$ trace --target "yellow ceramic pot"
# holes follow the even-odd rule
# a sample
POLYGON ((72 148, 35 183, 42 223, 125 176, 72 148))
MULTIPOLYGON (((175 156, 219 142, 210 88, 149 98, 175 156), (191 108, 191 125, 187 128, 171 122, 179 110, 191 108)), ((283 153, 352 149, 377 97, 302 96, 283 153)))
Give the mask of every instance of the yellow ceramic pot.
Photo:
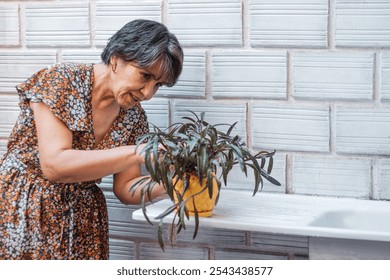
MULTIPOLYGON (((190 215, 194 216, 194 202, 199 216, 204 217, 208 217, 212 215, 215 206, 216 200, 218 193, 218 186, 216 180, 214 176, 213 183, 213 193, 210 199, 208 188, 205 188, 207 179, 203 179, 202 185, 199 184, 199 179, 195 174, 191 174, 190 179, 189 186, 183 196, 183 191, 184 185, 183 180, 179 180, 176 184, 175 189, 182 195, 184 200, 192 196, 194 196, 187 201, 186 206, 190 214, 190 215)), ((178 201, 177 196, 178 195, 174 194, 175 202, 176 204, 178 201)))

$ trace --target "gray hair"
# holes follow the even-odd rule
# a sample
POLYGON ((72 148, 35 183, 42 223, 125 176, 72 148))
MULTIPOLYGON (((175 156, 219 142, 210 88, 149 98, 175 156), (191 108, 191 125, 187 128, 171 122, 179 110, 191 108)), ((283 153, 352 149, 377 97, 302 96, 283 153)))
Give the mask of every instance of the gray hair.
POLYGON ((160 70, 161 78, 168 82, 167 86, 173 86, 177 81, 181 73, 183 64, 183 50, 175 35, 169 32, 167 28, 163 24, 149 20, 140 19, 129 22, 125 25, 110 38, 107 45, 101 55, 102 61, 108 65, 113 55, 126 61, 135 61, 141 68, 146 68, 150 67, 159 60, 162 59, 162 65, 160 70))

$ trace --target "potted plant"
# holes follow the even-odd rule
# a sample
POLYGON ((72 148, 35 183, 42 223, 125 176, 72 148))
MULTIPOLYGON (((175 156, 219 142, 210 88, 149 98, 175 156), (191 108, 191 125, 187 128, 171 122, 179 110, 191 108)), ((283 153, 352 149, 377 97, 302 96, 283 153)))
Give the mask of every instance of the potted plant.
POLYGON ((212 215, 213 208, 217 203, 222 184, 226 185, 228 181, 228 175, 234 166, 238 165, 247 177, 249 170, 252 170, 255 181, 253 195, 263 188, 263 178, 275 185, 281 185, 278 181, 270 176, 273 164, 273 156, 275 152, 262 151, 252 154, 238 135, 231 136, 231 134, 237 122, 233 124, 211 124, 205 120, 205 113, 203 112, 199 115, 189 110, 193 116, 183 118, 184 122, 175 123, 166 130, 162 130, 157 127, 151 132, 139 138, 137 143, 147 143, 143 148, 145 155, 145 165, 149 175, 136 183, 131 189, 131 192, 142 185, 142 207, 144 215, 147 221, 152 224, 146 212, 145 199, 156 184, 161 184, 174 204, 157 217, 160 221, 158 228, 158 238, 160 246, 164 249, 162 234, 163 218, 174 212, 170 236, 186 228, 186 221, 193 215, 195 227, 193 238, 196 237, 199 225, 199 217, 212 215), (220 128, 225 126, 226 130, 220 128))

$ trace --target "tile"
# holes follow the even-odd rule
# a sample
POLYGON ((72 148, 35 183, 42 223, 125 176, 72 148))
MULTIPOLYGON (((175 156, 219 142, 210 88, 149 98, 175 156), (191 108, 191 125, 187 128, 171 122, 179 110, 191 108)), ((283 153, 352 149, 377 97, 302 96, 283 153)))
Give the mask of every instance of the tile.
POLYGON ((286 71, 287 58, 285 52, 257 52, 239 51, 237 52, 214 52, 212 55, 212 93, 214 98, 261 98, 286 99, 286 71))
POLYGON ((161 12, 162 2, 161 0, 155 1, 96 1, 95 24, 95 44, 99 46, 106 46, 108 39, 127 23, 133 20, 142 18, 159 22, 161 22, 161 12))
POLYGON ((17 95, 15 94, 14 96, 0 95, 0 138, 7 139, 9 136, 17 120, 20 110, 19 106, 18 105, 19 99, 17 95))
POLYGON ((349 197, 364 198, 368 199, 370 194, 371 178, 371 161, 368 159, 347 159, 315 157, 295 156, 293 167, 293 182, 292 182, 294 193, 301 194, 332 196, 349 197))
POLYGON ((200 221, 199 229, 197 235, 195 239, 193 239, 194 230, 194 226, 187 225, 185 230, 181 231, 176 237, 177 242, 189 244, 194 243, 198 243, 218 245, 227 245, 225 244, 234 245, 245 245, 245 232, 243 231, 231 230, 227 230, 207 227, 203 227, 200 221))
POLYGON ((381 159, 380 162, 379 184, 379 199, 383 199, 390 200, 390 159, 381 159))
POLYGON ((79 3, 62 3, 26 4, 25 12, 26 18, 26 43, 28 47, 32 47, 45 46, 49 47, 58 46, 62 46, 85 47, 90 46, 89 13, 88 3, 84 2, 79 3))
POLYGON ((165 251, 162 251, 158 244, 153 245, 151 244, 141 243, 140 250, 140 260, 173 260, 177 259, 184 260, 208 260, 208 250, 204 248, 188 247, 173 247, 167 243, 166 246, 165 251))
POLYGON ((293 97, 301 99, 326 100, 371 100, 373 96, 373 71, 374 57, 372 53, 295 53, 292 59, 293 75, 293 97))
MULTIPOLYGON (((227 183, 225 187, 222 180, 222 188, 237 190, 244 190, 253 193, 254 189, 254 185, 255 181, 252 168, 248 170, 248 176, 245 176, 245 173, 243 173, 237 164, 229 173, 227 183)), ((271 176, 280 182, 282 186, 276 186, 272 184, 263 178, 264 185, 262 191, 269 192, 273 192, 284 193, 286 186, 285 182, 286 166, 286 155, 282 154, 277 151, 274 157, 273 164, 273 168, 271 174, 271 176)), ((267 161, 264 169, 267 170, 268 165, 269 161, 267 161)), ((258 152, 262 149, 254 149, 255 152, 258 152)))
POLYGON ((250 3, 250 42, 252 47, 289 47, 293 46, 304 47, 323 48, 327 47, 328 0, 292 0, 288 1, 280 0, 252 0, 250 3))
POLYGON ((16 93, 15 86, 29 77, 34 73, 44 67, 54 64, 56 61, 56 52, 51 50, 49 51, 45 50, 33 51, 21 51, 0 51, 0 93, 16 93))
POLYGON ((112 260, 131 260, 135 259, 135 246, 134 242, 130 241, 112 238, 110 238, 109 245, 109 259, 112 260))
POLYGON ((7 150, 7 142, 9 141, 1 139, 0 140, 0 157, 2 157, 7 150))
POLYGON ((258 232, 252 232, 252 247, 256 248, 256 249, 260 250, 260 249, 269 251, 274 252, 295 254, 308 255, 309 248, 308 247, 308 238, 304 236, 289 235, 268 233, 258 232))
POLYGON ((268 149, 282 151, 286 150, 291 151, 329 152, 329 143, 330 139, 329 124, 329 108, 325 107, 289 105, 269 104, 265 105, 258 103, 254 103, 252 110, 252 145, 256 148, 268 149))
POLYGON ((389 35, 390 29, 390 2, 387 0, 367 0, 363 1, 349 0, 335 0, 335 42, 337 47, 389 47, 390 45, 389 35))
POLYGON ((61 54, 61 61, 66 62, 88 63, 99 63, 101 62, 101 58, 100 56, 103 50, 89 50, 91 49, 85 50, 79 50, 75 49, 77 50, 63 50, 61 54))
MULTIPOLYGON (((279 254, 273 254, 270 252, 268 253, 263 251, 259 251, 244 249, 216 249, 214 255, 215 253, 215 259, 218 260, 243 260, 241 261, 249 260, 287 260, 287 255, 279 254)), ((265 275, 267 275, 269 271, 268 269, 265 275)))
POLYGON ((184 50, 184 56, 183 69, 178 81, 173 87, 163 87, 158 91, 157 96, 174 97, 182 97, 187 98, 196 97, 205 97, 205 76, 206 78, 205 69, 205 52, 196 52, 184 50))
POLYGON ((336 109, 335 129, 336 133, 336 152, 342 154, 363 154, 372 156, 377 155, 390 155, 390 110, 387 108, 370 108, 340 107, 336 109))
POLYGON ((147 114, 149 125, 150 130, 153 131, 153 127, 156 126, 161 129, 165 129, 168 128, 169 124, 169 104, 167 99, 160 98, 156 97, 155 97, 150 100, 142 102, 142 106, 147 114))
POLYGON ((0 4, 0 46, 6 46, 19 45, 20 41, 19 36, 19 23, 18 4, 0 4))
POLYGON ((242 12, 241 1, 235 0, 218 0, 214 1, 202 0, 198 1, 190 0, 171 0, 169 3, 169 28, 178 38, 181 43, 185 46, 219 46, 223 45, 230 46, 242 46, 242 12))
POLYGON ((381 95, 382 101, 390 101, 390 53, 385 53, 382 55, 381 68, 381 95))
MULTIPOLYGON (((232 123, 238 122, 230 135, 239 135, 242 139, 246 139, 246 107, 245 103, 239 102, 233 104, 224 102, 219 102, 199 101, 195 102, 180 100, 174 101, 173 110, 173 122, 177 122, 182 121, 181 117, 189 117, 194 116, 187 110, 190 110, 200 115, 201 112, 205 112, 205 120, 212 124, 226 124, 226 132, 232 123)), ((225 128, 221 126, 220 129, 222 130, 225 128)))

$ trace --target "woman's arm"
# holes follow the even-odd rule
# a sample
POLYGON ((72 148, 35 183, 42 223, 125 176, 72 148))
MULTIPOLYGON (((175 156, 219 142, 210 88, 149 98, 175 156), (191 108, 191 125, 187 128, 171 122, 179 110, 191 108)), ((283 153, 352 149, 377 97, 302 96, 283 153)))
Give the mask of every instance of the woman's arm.
MULTIPOLYGON (((147 176, 142 176, 141 171, 140 165, 136 166, 133 166, 126 170, 121 172, 114 175, 114 185, 113 189, 116 196, 122 203, 127 204, 137 204, 141 203, 142 196, 141 193, 142 186, 146 185, 148 181, 146 181, 137 187, 137 189, 133 194, 130 190, 133 185, 139 180, 147 176)), ((149 201, 159 196, 163 195, 165 192, 164 188, 160 184, 156 184, 151 188, 150 198, 147 194, 145 201, 149 201)))
POLYGON ((109 175, 121 172, 128 169, 135 170, 143 163, 143 156, 138 155, 134 146, 126 146, 105 150, 94 150, 88 151, 72 149, 72 133, 63 122, 56 117, 44 103, 37 103, 29 102, 34 113, 35 123, 37 132, 41 169, 46 178, 52 181, 64 183, 70 183, 94 180, 109 175))

